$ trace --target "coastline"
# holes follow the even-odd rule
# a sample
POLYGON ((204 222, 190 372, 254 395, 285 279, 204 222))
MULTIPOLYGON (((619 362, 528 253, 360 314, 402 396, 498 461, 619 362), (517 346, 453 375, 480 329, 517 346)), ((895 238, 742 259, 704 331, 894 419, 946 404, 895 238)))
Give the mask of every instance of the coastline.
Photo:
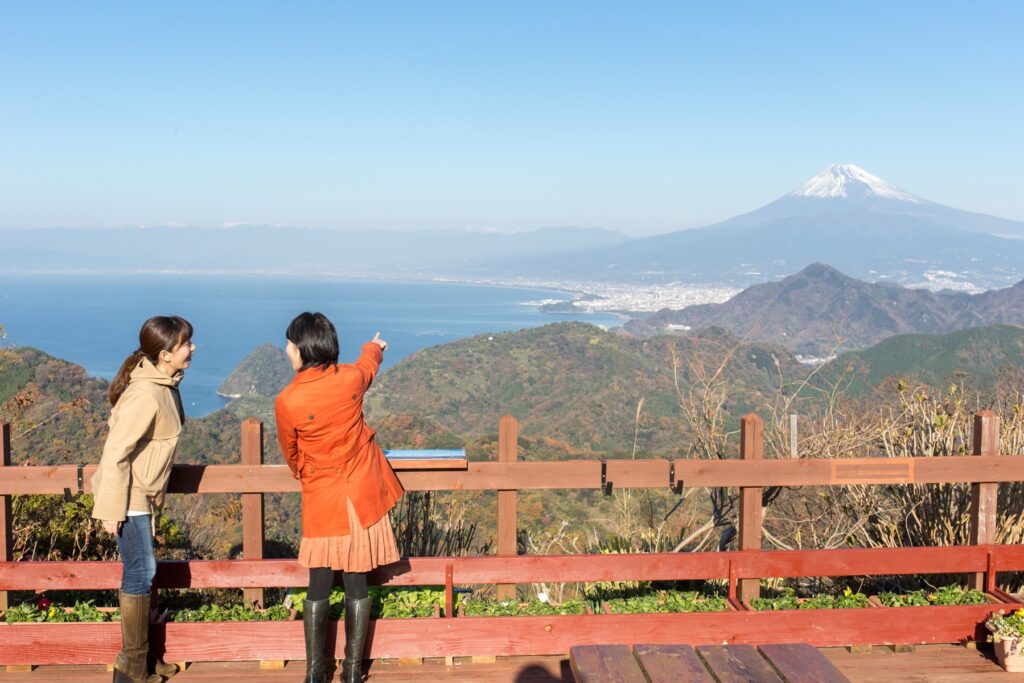
POLYGON ((724 302, 739 292, 739 288, 713 283, 682 283, 648 284, 570 280, 524 279, 516 280, 447 275, 419 275, 403 273, 390 276, 377 272, 298 272, 281 269, 221 270, 175 269, 136 269, 92 270, 86 269, 32 270, 0 270, 0 275, 114 277, 136 276, 151 277, 165 276, 186 277, 263 278, 284 280, 370 283, 379 282, 406 284, 439 284, 498 288, 564 294, 565 298, 536 301, 523 301, 524 305, 540 306, 545 303, 574 303, 582 315, 597 313, 613 315, 623 320, 633 319, 639 314, 653 312, 667 308, 680 309, 692 305, 724 302))
POLYGON ((197 327, 199 352, 181 392, 188 415, 203 415, 220 409, 240 391, 235 387, 222 387, 224 380, 252 349, 278 338, 296 312, 313 307, 335 317, 343 329, 342 352, 347 360, 356 348, 350 340, 384 329, 392 346, 382 370, 421 349, 478 334, 504 332, 545 325, 560 320, 584 321, 608 329, 621 325, 622 316, 605 313, 556 316, 541 313, 530 301, 545 298, 568 298, 575 294, 510 283, 498 288, 495 283, 449 282, 434 278, 300 277, 293 273, 244 272, 189 274, 133 270, 47 273, 25 269, 23 273, 0 272, 1 321, 7 334, 4 344, 29 346, 79 365, 90 375, 110 380, 127 351, 135 346, 139 322, 151 314, 171 312, 185 314, 197 327), (65 334, 68 328, 79 331, 75 336, 65 334))

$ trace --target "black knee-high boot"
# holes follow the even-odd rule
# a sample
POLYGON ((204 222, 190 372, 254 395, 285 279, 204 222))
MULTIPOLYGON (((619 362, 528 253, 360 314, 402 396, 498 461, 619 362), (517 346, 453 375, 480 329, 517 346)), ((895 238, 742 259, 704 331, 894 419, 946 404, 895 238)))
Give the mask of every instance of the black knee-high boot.
POLYGON ((327 683, 329 679, 326 666, 325 647, 328 617, 330 612, 329 598, 315 601, 305 600, 303 606, 303 621, 306 652, 306 674, 303 683, 327 683))
POLYGON ((342 664, 342 682, 347 683, 359 683, 363 680, 361 667, 363 650, 371 611, 371 601, 370 597, 362 598, 350 598, 346 596, 345 601, 345 658, 342 664))

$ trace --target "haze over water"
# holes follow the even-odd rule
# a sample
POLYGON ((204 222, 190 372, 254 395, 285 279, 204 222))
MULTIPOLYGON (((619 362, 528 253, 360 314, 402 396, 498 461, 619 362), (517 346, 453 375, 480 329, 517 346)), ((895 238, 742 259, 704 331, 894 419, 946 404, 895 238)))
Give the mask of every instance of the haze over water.
POLYGON ((269 342, 283 348, 286 325, 298 312, 317 309, 329 316, 338 328, 342 362, 354 361, 361 345, 377 331, 391 344, 385 355, 384 369, 420 349, 487 332, 504 332, 573 318, 608 327, 621 321, 609 314, 546 314, 526 302, 558 296, 554 291, 426 282, 326 281, 261 277, 172 275, 106 276, 46 275, 0 275, 0 322, 7 330, 7 344, 33 347, 83 366, 90 375, 111 379, 124 359, 137 345, 137 334, 142 321, 155 314, 184 315, 195 327, 196 353, 181 390, 188 414, 197 417, 222 407, 227 402, 215 393, 229 372, 258 345, 269 342))

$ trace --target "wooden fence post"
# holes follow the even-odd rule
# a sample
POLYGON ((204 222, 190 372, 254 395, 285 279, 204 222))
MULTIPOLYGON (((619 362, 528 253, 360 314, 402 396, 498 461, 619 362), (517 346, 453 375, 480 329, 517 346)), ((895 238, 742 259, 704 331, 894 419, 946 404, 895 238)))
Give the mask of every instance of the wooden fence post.
MULTIPOLYGON (((969 540, 971 544, 978 545, 994 544, 996 540, 997 506, 998 496, 998 482, 983 482, 971 484, 970 525, 969 540)), ((1000 432, 998 415, 989 409, 978 413, 974 416, 973 433, 973 455, 999 455, 1000 432)), ((985 590, 985 573, 977 573, 970 577, 970 587, 979 590, 985 590)))
MULTIPOLYGON (((498 490, 498 501, 497 551, 499 555, 517 555, 517 490, 498 490)), ((518 422, 513 415, 504 415, 499 420, 498 461, 504 463, 515 462, 518 458, 518 422)), ((516 598, 516 584, 500 584, 495 587, 497 600, 512 600, 516 598)))
MULTIPOLYGON (((739 521, 739 550, 760 550, 762 531, 762 487, 740 487, 739 521)), ((758 415, 751 413, 741 418, 741 449, 740 456, 742 460, 757 460, 763 458, 764 436, 763 421, 758 415)), ((760 578, 744 578, 739 581, 738 596, 741 601, 759 597, 760 578)))
MULTIPOLYGON (((11 546, 12 532, 11 526, 12 522, 11 495, 0 495, 0 561, 8 562, 12 560, 12 550, 11 546)), ((0 422, 0 467, 11 466, 11 452, 10 445, 11 435, 9 422, 0 422)), ((8 591, 0 591, 0 610, 6 610, 9 606, 8 591)))
MULTIPOLYGON (((243 560, 263 559, 263 552, 265 532, 264 507, 264 495, 260 493, 242 493, 243 560)), ((249 417, 241 423, 241 463, 245 465, 263 465, 263 423, 255 417, 249 417)), ((249 605, 255 604, 261 609, 264 605, 264 590, 260 588, 243 588, 245 603, 249 605)))

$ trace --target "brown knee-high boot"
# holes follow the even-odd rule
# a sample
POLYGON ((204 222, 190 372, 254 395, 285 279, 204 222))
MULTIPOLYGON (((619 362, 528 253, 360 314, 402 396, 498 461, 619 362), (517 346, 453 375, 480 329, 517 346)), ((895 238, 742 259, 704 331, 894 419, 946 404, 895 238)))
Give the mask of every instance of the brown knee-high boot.
MULTIPOLYGON (((160 657, 150 649, 148 655, 147 660, 149 669, 148 670, 166 679, 174 676, 179 672, 179 668, 177 664, 164 662, 162 658, 160 657)), ((156 613, 151 609, 151 615, 156 613)))
POLYGON ((113 683, 162 683, 163 679, 160 675, 148 673, 147 661, 149 646, 149 626, 150 594, 134 595, 121 592, 119 596, 121 619, 122 647, 115 658, 113 679, 113 683))
POLYGON ((154 671, 157 675, 167 678, 172 677, 178 673, 179 668, 176 664, 164 662, 161 658, 150 655, 149 659, 150 665, 150 670, 154 671))

